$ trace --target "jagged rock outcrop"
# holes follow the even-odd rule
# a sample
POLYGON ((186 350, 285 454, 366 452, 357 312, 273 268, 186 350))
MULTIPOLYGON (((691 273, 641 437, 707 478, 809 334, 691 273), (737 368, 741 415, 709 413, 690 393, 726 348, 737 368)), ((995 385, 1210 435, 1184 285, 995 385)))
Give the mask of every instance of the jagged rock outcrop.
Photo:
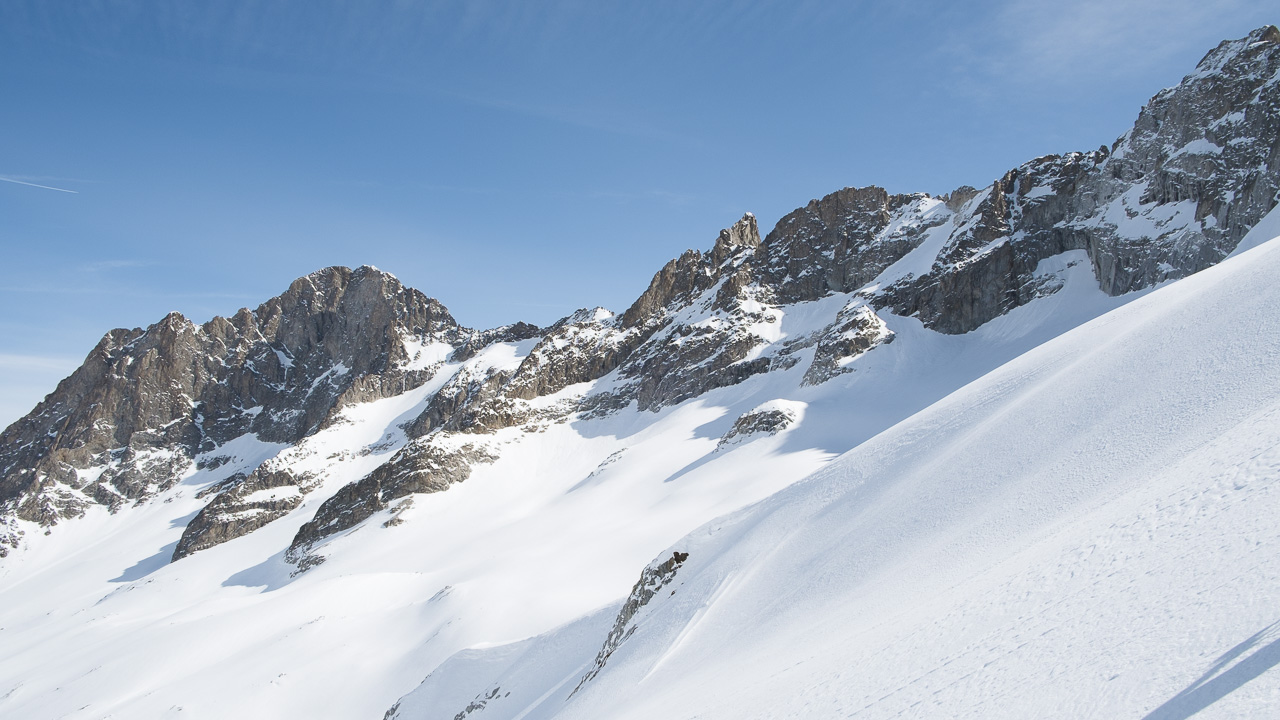
POLYGON ((613 626, 591 667, 570 693, 570 697, 600 673, 610 657, 639 627, 634 621, 636 616, 659 592, 673 581, 679 568, 690 557, 686 552, 674 551, 672 556, 659 563, 655 562, 644 569, 639 580, 633 588, 620 610, 613 626))
POLYGON ((881 318, 867 306, 862 304, 849 304, 838 313, 835 321, 814 336, 815 349, 813 359, 801 383, 807 385, 818 385, 840 374, 852 371, 852 361, 879 345, 892 342, 894 335, 881 318))
POLYGON ((772 401, 739 416, 734 422, 730 430, 723 435, 717 445, 717 450, 736 444, 754 436, 765 435, 774 435, 794 425, 799 419, 798 414, 794 408, 783 402, 772 401))
POLYGON ((891 195, 881 187, 846 188, 814 201, 782 218, 763 241, 764 257, 756 262, 759 282, 773 289, 777 303, 786 303, 813 300, 834 292, 849 292, 860 288, 921 243, 927 229, 944 221, 945 214, 927 213, 929 195, 891 195))
POLYGON ((930 328, 953 333, 968 331, 1036 297, 1032 276, 1039 261, 1074 248, 1088 251, 1102 291, 1118 295, 1201 270, 1225 258, 1250 228, 1277 204, 1280 177, 1280 31, 1269 25, 1242 39, 1221 43, 1177 86, 1160 92, 1143 108, 1134 127, 1108 149, 1039 158, 1013 170, 956 211, 954 229, 929 273, 900 281, 875 298, 876 305, 904 315, 918 315, 930 328))
POLYGON ((422 437, 438 429, 472 432, 488 432, 516 424, 523 419, 521 406, 502 393, 513 374, 512 370, 490 367, 465 366, 456 372, 444 386, 433 395, 424 411, 407 429, 411 437, 422 437))
POLYGON ((538 326, 524 322, 518 322, 513 324, 482 331, 472 331, 452 353, 450 359, 456 362, 463 362, 472 358, 481 350, 496 343, 511 343, 540 337, 542 331, 538 326))
POLYGON ((699 395, 711 389, 737 384, 750 376, 770 370, 773 361, 768 357, 751 357, 753 351, 765 342, 753 329, 754 325, 777 321, 766 303, 774 297, 769 288, 759 285, 751 262, 762 246, 755 217, 749 213, 731 227, 721 232, 710 253, 688 252, 656 274, 648 289, 624 315, 621 326, 646 338, 620 366, 619 377, 632 381, 622 394, 629 399, 633 397, 641 410, 655 410, 699 395))
POLYGON ((556 393, 572 385, 597 379, 611 372, 640 343, 641 333, 616 333, 612 313, 602 308, 578 312, 554 324, 524 359, 510 379, 507 394, 512 397, 527 400, 556 393))
POLYGON ((415 343, 458 342, 466 335, 440 303, 402 285, 391 275, 366 266, 359 269, 327 268, 295 281, 287 292, 252 311, 245 309, 230 318, 217 317, 199 327, 175 312, 145 330, 111 330, 90 354, 85 363, 28 415, 0 434, 0 507, 17 518, 46 525, 77 515, 94 502, 112 508, 146 499, 172 486, 198 454, 249 431, 268 441, 294 442, 322 427, 334 411, 344 404, 397 394, 424 382, 432 368, 414 366, 409 352, 415 343))
POLYGON ((386 507, 393 501, 411 494, 439 492, 467 478, 475 464, 494 461, 495 456, 479 443, 458 443, 438 434, 424 441, 409 445, 365 478, 347 485, 321 504, 313 519, 302 526, 295 536, 286 554, 288 560, 295 563, 316 562, 308 553, 314 545, 325 538, 353 527, 386 507))
POLYGON ((187 525, 171 558, 177 560, 199 550, 209 548, 253 531, 287 514, 301 504, 304 494, 311 489, 312 477, 296 477, 286 469, 270 470, 265 463, 242 481, 232 483, 230 488, 218 493, 187 525))

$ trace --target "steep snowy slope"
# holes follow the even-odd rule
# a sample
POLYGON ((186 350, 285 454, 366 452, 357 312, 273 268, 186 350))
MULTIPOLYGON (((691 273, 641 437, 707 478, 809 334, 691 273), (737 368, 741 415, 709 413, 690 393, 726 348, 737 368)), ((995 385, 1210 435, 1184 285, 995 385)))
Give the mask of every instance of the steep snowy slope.
MULTIPOLYGON (((291 539, 323 499, 366 474, 407 442, 401 425, 416 415, 456 367, 447 364, 432 381, 403 395, 345 408, 339 420, 294 447, 244 438, 215 450, 229 461, 190 468, 179 483, 150 502, 110 512, 101 507, 9 558, 0 575, 0 714, 22 717, 158 717, 181 706, 183 717, 268 716, 375 717, 449 656, 466 648, 504 643, 536 635, 617 602, 655 552, 714 517, 760 500, 813 471, 833 456, 1064 330, 1136 297, 1111 298, 1099 291, 1082 254, 1058 259, 1064 288, 962 337, 925 330, 916 319, 886 316, 896 340, 856 359, 852 371, 817 386, 804 384, 805 362, 655 413, 626 410, 599 417, 468 437, 498 459, 477 465, 470 478, 444 492, 400 500, 322 546, 326 561, 300 575, 283 557, 291 539), (167 564, 185 526, 206 501, 199 493, 267 459, 311 476, 315 485, 292 512, 250 534, 167 564), (772 412, 791 419, 771 425, 772 412)), ((806 335, 848 298, 784 305, 774 326, 780 338, 806 335)), ((516 363, 533 341, 493 344, 466 362, 481 367, 516 363)), ((285 496, 288 487, 255 492, 285 496)))
POLYGON ((531 642, 456 657, 397 706, 394 718, 453 718, 463 686, 471 692, 469 718, 791 718, 836 717, 1109 718, 1272 717, 1280 705, 1280 341, 1275 278, 1280 276, 1279 238, 1094 320, 1012 361, 835 460, 818 474, 748 509, 708 524, 659 555, 636 591, 619 623, 595 615, 531 642), (600 639, 593 647, 578 638, 591 631, 600 639))

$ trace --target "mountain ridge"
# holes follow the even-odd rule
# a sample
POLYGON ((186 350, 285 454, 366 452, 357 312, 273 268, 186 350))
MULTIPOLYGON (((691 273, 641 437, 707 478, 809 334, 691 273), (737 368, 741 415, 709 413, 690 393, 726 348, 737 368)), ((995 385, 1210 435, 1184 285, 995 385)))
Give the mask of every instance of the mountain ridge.
POLYGON ((973 717, 1083 716, 1185 718, 1213 706, 1205 717, 1263 717, 1275 708, 1277 624, 1269 603, 1280 565, 1265 545, 1278 534, 1273 512, 1280 500, 1280 394, 1273 383, 1280 318, 1266 290, 1280 265, 1280 237, 1229 264, 1169 285, 1040 345, 761 502, 709 522, 656 555, 624 602, 531 639, 458 653, 390 707, 385 718, 446 717, 465 707, 490 720, 602 717, 825 717, 851 713, 890 718, 918 714, 973 717), (1184 348, 1184 336, 1214 322, 1225 326, 1221 341, 1184 348))
MULTIPOLYGON (((1086 250, 1102 289, 1113 296, 1190 274, 1225 257, 1250 227, 1275 206, 1280 187, 1280 51, 1280 32, 1270 25, 1211 50, 1181 84, 1157 94, 1110 149, 1039 157, 1010 171, 983 191, 963 187, 945 196, 893 195, 878 187, 841 189, 785 215, 763 239, 751 214, 721 233, 707 254, 692 249, 666 264, 636 301, 617 318, 568 316, 544 331, 523 322, 482 332, 459 327, 443 305, 374 268, 326 268, 294 281, 287 292, 252 310, 196 326, 175 313, 149 328, 109 332, 83 365, 30 414, 0 433, 0 504, 10 525, 0 549, 17 544, 12 517, 45 526, 79 515, 86 505, 143 501, 166 488, 200 450, 250 430, 264 439, 295 443, 319 429, 344 405, 402 392, 427 382, 435 369, 413 365, 404 337, 437 347, 437 365, 497 342, 542 338, 515 370, 455 379, 409 429, 413 441, 438 432, 485 432, 534 420, 529 402, 617 371, 630 382, 610 393, 591 394, 553 415, 562 420, 574 411, 605 412, 636 402, 641 410, 654 410, 795 362, 795 350, 818 346, 808 379, 822 383, 851 359, 893 338, 874 311, 919 317, 931 330, 965 333, 1019 306, 1057 290, 1057 280, 1036 275, 1040 261, 1073 250, 1086 250), (761 354, 771 308, 843 293, 853 294, 852 307, 816 337, 761 354), (701 302, 712 323, 682 322, 678 313, 701 302), (148 393, 130 393, 121 380, 152 387, 148 393), (114 373, 119 362, 145 370, 114 373)), ((272 519, 292 507, 245 507, 234 499, 268 487, 307 487, 306 481, 276 473, 251 476, 215 504, 192 533, 206 535, 223 519, 252 510, 272 519)), ((424 475, 423 467, 458 464, 431 443, 410 443, 383 475, 424 475)), ((235 531, 186 542, 175 559, 217 538, 231 539, 260 526, 257 519, 235 531)), ((466 474, 453 471, 439 478, 417 478, 409 486, 442 489, 466 474)), ((381 491, 372 508, 393 499, 381 491)))

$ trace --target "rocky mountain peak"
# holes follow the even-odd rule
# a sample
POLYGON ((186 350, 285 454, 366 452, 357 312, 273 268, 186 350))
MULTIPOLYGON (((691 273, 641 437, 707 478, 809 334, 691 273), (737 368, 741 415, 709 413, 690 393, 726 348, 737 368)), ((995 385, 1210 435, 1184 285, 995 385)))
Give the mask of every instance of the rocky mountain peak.
POLYGON ((440 303, 402 285, 394 276, 368 266, 355 269, 328 267, 294 281, 286 292, 252 310, 242 309, 230 318, 216 317, 199 327, 176 311, 146 329, 118 329, 107 333, 80 367, 28 416, 0 433, 0 504, 20 517, 48 524, 80 513, 92 503, 115 508, 128 501, 139 502, 170 486, 198 453, 249 431, 267 440, 294 442, 321 427, 338 407, 401 391, 425 380, 427 368, 412 369, 409 348, 433 341, 458 344, 467 334, 440 303), (90 467, 106 468, 86 474, 90 467))
POLYGON ((1205 55, 1197 65, 1196 74, 1211 74, 1221 72, 1232 64, 1251 63, 1250 55, 1260 51, 1264 45, 1273 45, 1280 44, 1280 30, 1274 25, 1268 25, 1255 29, 1243 38, 1232 40, 1225 40, 1205 55))
POLYGON ((896 211, 927 197, 923 195, 892 195, 881 187, 869 186, 861 188, 848 187, 815 200, 783 217, 763 240, 763 257, 759 262, 759 280, 773 288, 780 302, 792 302, 816 299, 832 292, 845 292, 856 289, 872 279, 882 270, 917 245, 917 237, 909 233, 893 237, 880 237, 896 211))
POLYGON ((740 220, 730 227, 721 231, 713 247, 711 255, 711 262, 717 266, 722 264, 728 259, 743 250, 753 251, 760 246, 761 241, 755 216, 751 213, 746 213, 740 220))

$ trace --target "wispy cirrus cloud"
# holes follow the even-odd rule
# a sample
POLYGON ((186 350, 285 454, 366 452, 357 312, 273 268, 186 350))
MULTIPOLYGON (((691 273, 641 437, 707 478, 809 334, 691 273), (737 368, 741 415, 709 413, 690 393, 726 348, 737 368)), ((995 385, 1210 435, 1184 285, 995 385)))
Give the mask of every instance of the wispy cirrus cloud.
POLYGON ((79 361, 71 357, 55 356, 0 353, 0 372, 23 371, 34 371, 69 372, 78 366, 79 361))
POLYGON ((566 191, 555 193, 562 196, 581 197, 627 203, 635 202, 667 204, 673 206, 688 206, 699 201, 698 197, 690 194, 674 192, 660 189, 653 189, 642 191, 619 191, 597 190, 581 192, 566 191))
POLYGON ((155 299, 170 301, 193 299, 193 300, 228 299, 239 301, 261 300, 260 296, 244 293, 212 292, 170 292, 123 288, 112 286, 99 286, 55 285, 0 285, 0 293, 20 295, 58 295, 99 296, 117 298, 132 298, 155 299))
POLYGON ((152 261, 126 259, 117 259, 115 260, 103 260, 86 263, 79 266, 79 270, 87 272, 101 272, 120 269, 129 268, 145 267, 157 265, 159 263, 152 261))
POLYGON ((1241 0, 1020 0, 992 6, 984 23, 966 24, 940 52, 954 63, 953 68, 969 81, 979 85, 984 77, 997 80, 996 86, 1007 82, 1054 91, 1127 75, 1136 75, 1177 62, 1177 68, 1190 70, 1181 59, 1188 54, 1196 55, 1224 40, 1243 36, 1258 25, 1274 21, 1260 3, 1241 0))
POLYGON ((30 182, 18 179, 12 177, 0 176, 0 181, 37 188, 73 194, 78 194, 78 191, 30 182))
POLYGON ((1239 17, 1253 4, 1239 0, 1129 0, 1125 2, 1110 0, 1076 0, 1072 2, 1020 2, 1006 5, 998 17, 1002 32, 1008 36, 1016 53, 1029 62, 1021 66, 1065 73, 1076 67, 1100 68, 1117 63, 1145 66, 1163 63, 1190 48, 1197 52, 1215 45, 1217 41, 1246 33, 1254 28, 1239 26, 1239 17), (1206 35, 1217 39, 1205 41, 1206 35))

